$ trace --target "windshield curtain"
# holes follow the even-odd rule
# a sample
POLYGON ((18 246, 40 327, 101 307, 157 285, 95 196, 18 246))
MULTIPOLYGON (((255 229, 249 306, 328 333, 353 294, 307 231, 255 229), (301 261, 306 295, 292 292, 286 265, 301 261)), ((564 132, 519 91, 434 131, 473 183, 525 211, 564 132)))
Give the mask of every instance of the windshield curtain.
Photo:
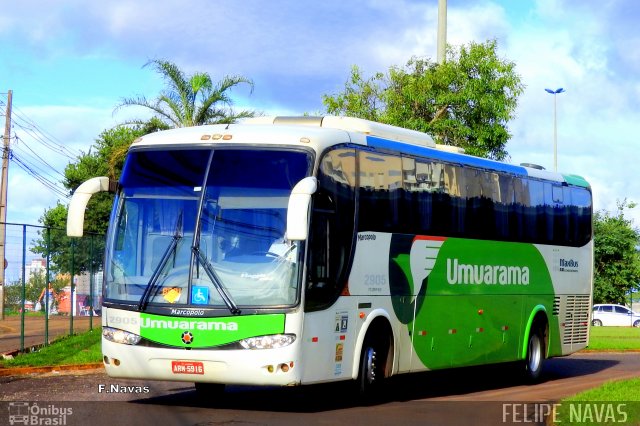
POLYGON ((298 301, 299 256, 296 244, 285 241, 286 209, 292 187, 310 172, 312 160, 308 153, 296 151, 220 149, 175 149, 158 151, 135 151, 129 154, 120 181, 121 190, 118 196, 112 222, 106 266, 105 298, 109 301, 122 301, 139 304, 140 308, 149 305, 174 305, 217 308, 258 307, 290 306, 298 301))

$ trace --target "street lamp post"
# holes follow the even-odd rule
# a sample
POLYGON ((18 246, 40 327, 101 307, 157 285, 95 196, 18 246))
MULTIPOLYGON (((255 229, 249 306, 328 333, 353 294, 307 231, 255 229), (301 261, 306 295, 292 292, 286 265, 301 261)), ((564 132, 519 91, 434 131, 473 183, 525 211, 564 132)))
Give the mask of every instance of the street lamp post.
POLYGON ((556 95, 565 92, 565 88, 559 88, 555 90, 545 88, 545 92, 552 94, 554 97, 554 171, 557 172, 557 108, 556 95))

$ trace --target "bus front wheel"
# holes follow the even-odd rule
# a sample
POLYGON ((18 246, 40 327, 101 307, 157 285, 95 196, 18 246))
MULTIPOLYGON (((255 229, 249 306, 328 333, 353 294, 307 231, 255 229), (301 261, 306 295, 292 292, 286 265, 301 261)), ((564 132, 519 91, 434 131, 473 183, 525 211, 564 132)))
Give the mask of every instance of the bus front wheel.
POLYGON ((378 392, 385 377, 385 368, 387 355, 389 348, 385 346, 384 339, 380 336, 375 336, 371 334, 366 336, 363 344, 361 353, 358 380, 358 389, 361 396, 369 397, 378 392))

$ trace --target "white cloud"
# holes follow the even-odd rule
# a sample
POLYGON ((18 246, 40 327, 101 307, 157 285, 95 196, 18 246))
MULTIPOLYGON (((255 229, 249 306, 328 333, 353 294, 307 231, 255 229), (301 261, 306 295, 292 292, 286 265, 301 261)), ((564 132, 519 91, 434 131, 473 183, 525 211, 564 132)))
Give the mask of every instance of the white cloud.
MULTIPOLYGON (((589 9, 559 1, 539 1, 537 10, 539 15, 507 38, 506 55, 516 62, 527 88, 520 100, 517 120, 511 125, 515 136, 508 146, 514 162, 538 162, 552 169, 553 127, 553 99, 543 88, 565 87, 566 93, 557 95, 558 143, 558 162, 560 171, 579 174, 586 177, 593 186, 595 209, 616 210, 616 201, 626 198, 638 200, 640 193, 640 184, 634 176, 632 161, 638 122, 640 117, 637 106, 637 83, 635 78, 626 78, 621 64, 613 53, 620 47, 608 34, 617 23, 601 19, 611 12, 604 5, 599 9, 589 9)), ((636 209, 628 213, 639 224, 640 212, 636 209)))

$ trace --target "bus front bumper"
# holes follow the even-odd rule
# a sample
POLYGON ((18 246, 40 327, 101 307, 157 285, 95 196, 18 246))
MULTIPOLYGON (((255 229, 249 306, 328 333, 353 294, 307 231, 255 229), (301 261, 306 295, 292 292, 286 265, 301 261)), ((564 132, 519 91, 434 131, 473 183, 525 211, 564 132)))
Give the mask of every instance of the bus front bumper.
POLYGON ((156 348, 115 343, 102 338, 103 361, 107 374, 112 377, 175 381, 199 382, 244 385, 265 385, 286 386, 301 384, 301 369, 298 363, 298 341, 284 348, 252 350, 187 350, 176 348, 156 348))

